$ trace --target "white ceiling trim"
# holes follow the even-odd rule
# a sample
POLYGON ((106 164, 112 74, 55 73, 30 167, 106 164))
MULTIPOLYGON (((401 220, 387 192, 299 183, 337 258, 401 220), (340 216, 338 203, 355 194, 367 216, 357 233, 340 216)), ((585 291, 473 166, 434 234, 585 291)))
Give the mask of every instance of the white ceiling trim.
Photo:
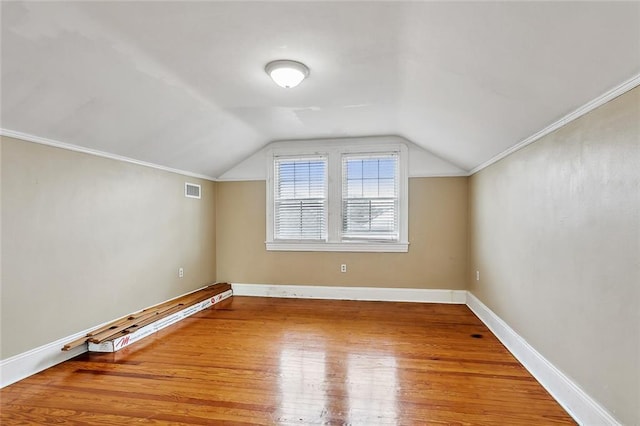
MULTIPOLYGON (((640 85, 640 73, 590 101, 553 123, 476 167, 467 173, 421 174, 412 175, 409 177, 460 177, 473 175, 517 151, 531 144, 545 136, 577 119, 604 104, 640 85)), ((0 135, 26 141, 88 154, 147 167, 191 177, 199 178, 211 181, 244 181, 253 180, 258 181, 266 179, 260 177, 252 178, 219 178, 172 168, 119 155, 58 141, 8 129, 0 128, 0 135)))
POLYGON ((199 2, 188 5, 174 0, 165 2, 7 2, 2 4, 2 110, 0 127, 164 166, 220 179, 228 171, 273 140, 299 140, 366 135, 403 134, 418 146, 448 160, 456 169, 432 169, 437 173, 477 171, 535 139, 523 140, 640 71, 638 35, 640 2, 459 3, 455 2, 257 2, 249 6, 242 2, 199 2), (294 91, 281 90, 264 71, 264 64, 285 57, 305 62, 312 70, 310 78, 294 91))
POLYGON ((7 129, 0 128, 0 135, 18 139, 25 141, 51 146, 68 150, 92 155, 147 167, 191 177, 203 179, 216 182, 216 178, 206 175, 186 171, 168 167, 123 156, 102 151, 62 142, 54 140, 7 129))
POLYGON ((545 136, 577 119, 602 105, 627 92, 640 85, 640 74, 637 75, 590 101, 548 126, 481 164, 470 171, 468 177, 495 163, 513 153, 540 139, 545 136))

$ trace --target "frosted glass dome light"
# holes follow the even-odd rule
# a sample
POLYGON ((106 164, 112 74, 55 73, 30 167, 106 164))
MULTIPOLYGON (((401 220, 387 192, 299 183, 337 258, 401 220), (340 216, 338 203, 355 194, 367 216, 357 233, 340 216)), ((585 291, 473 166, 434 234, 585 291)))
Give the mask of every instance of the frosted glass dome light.
POLYGON ((308 76, 310 72, 308 67, 302 63, 290 60, 277 60, 268 63, 265 67, 265 70, 275 83, 284 88, 292 88, 298 85, 308 76))

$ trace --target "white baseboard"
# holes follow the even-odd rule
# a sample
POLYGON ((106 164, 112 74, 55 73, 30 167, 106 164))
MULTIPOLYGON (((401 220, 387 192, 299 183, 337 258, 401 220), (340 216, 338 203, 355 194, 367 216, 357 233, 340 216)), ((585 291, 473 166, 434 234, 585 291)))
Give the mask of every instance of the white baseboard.
POLYGON ((74 357, 87 351, 86 345, 82 345, 67 351, 61 351, 63 345, 69 342, 80 338, 97 327, 91 328, 74 334, 14 356, 0 361, 0 388, 2 388, 74 357))
MULTIPOLYGON (((81 345, 68 351, 62 351, 61 348, 67 343, 81 338, 97 328, 102 327, 114 321, 111 320, 104 323, 92 327, 69 336, 60 339, 0 361, 0 389, 60 363, 70 359, 87 351, 87 344, 81 345)), ((173 300, 199 290, 206 287, 202 287, 168 300, 173 300)))
MULTIPOLYGON (((621 425, 618 421, 604 408, 539 353, 492 311, 471 293, 464 290, 415 289, 405 288, 340 287, 233 283, 232 287, 234 296, 247 296, 377 301, 466 304, 505 346, 579 424, 586 425, 621 425)), ((65 352, 61 351, 61 347, 66 343, 80 338, 96 327, 88 329, 4 360, 0 361, 0 388, 4 387, 87 351, 86 344, 65 352)))
POLYGON ((348 287, 289 285, 232 283, 233 292, 235 296, 248 296, 294 298, 309 298, 345 300, 379 301, 402 302, 442 303, 457 304, 465 304, 467 291, 461 290, 420 289, 404 288, 348 287))
POLYGON ((519 361, 541 384, 572 417, 581 425, 621 425, 618 421, 604 408, 594 400, 582 389, 531 346, 499 317, 470 292, 467 292, 466 304, 519 361))

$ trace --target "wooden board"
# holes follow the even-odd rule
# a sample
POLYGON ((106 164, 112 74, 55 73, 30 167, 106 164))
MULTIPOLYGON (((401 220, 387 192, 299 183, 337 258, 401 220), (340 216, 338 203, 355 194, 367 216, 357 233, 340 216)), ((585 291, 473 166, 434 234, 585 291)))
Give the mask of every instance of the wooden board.
POLYGON ((85 336, 68 343, 63 346, 62 350, 66 351, 89 342, 97 344, 113 339, 119 338, 125 334, 129 334, 155 322, 162 320, 167 317, 173 315, 194 305, 200 304, 204 301, 211 299, 220 294, 232 291, 229 283, 217 283, 191 293, 145 309, 129 315, 120 318, 108 324, 91 331, 85 336))
POLYGON ((232 290, 227 290, 203 301, 184 307, 178 306, 169 310, 171 314, 162 316, 162 318, 156 318, 151 322, 143 326, 138 326, 132 331, 114 336, 99 343, 95 343, 90 340, 88 343, 88 350, 94 352, 115 352, 128 346, 146 337, 187 317, 196 313, 232 296, 232 290))

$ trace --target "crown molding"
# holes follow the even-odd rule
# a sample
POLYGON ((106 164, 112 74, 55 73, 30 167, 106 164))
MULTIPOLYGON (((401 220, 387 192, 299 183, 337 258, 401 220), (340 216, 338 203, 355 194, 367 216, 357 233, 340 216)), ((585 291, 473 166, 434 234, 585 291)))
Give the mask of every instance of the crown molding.
POLYGON ((156 164, 102 151, 62 142, 56 140, 45 138, 7 129, 0 128, 0 135, 40 144, 68 150, 87 154, 146 167, 178 174, 185 176, 203 179, 210 181, 216 181, 216 177, 186 171, 156 164))
POLYGON ((502 159, 534 142, 577 119, 608 102, 640 85, 640 73, 603 94, 581 106, 545 128, 523 140, 469 171, 470 176, 497 162, 502 159))
MULTIPOLYGON (((555 122, 498 154, 467 172, 436 174, 423 176, 419 175, 409 177, 440 177, 471 176, 519 150, 577 119, 619 96, 631 90, 640 85, 640 73, 576 109, 555 122)), ((229 181, 264 180, 257 178, 252 179, 232 178, 217 179, 211 176, 186 171, 139 160, 102 151, 92 149, 7 129, 0 128, 0 135, 19 139, 27 141, 111 159, 187 176, 213 181, 229 181)), ((331 143, 342 140, 347 138, 328 139, 331 143)), ((386 136, 388 139, 399 136, 386 136)), ((291 141, 275 141, 274 143, 291 141)), ((363 139, 361 138, 348 138, 349 139, 363 139)))

